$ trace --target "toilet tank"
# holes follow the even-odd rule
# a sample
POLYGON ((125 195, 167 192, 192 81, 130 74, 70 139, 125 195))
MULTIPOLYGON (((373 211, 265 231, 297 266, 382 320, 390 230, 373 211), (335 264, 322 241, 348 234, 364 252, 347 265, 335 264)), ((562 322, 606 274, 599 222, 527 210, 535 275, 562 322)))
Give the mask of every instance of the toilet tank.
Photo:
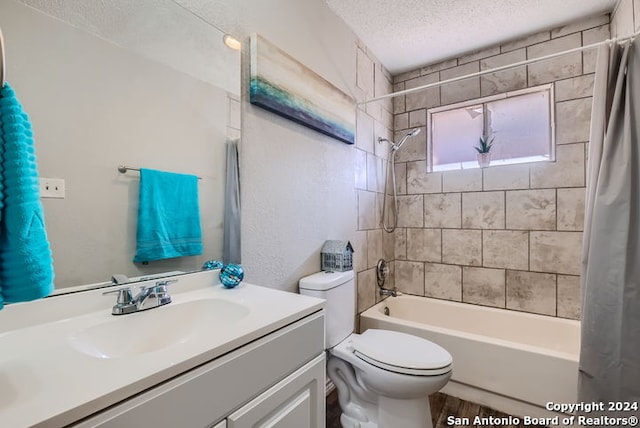
POLYGON ((326 341, 325 345, 327 349, 334 347, 354 331, 356 310, 354 276, 353 271, 337 272, 322 271, 300 279, 299 284, 299 293, 325 299, 326 341))

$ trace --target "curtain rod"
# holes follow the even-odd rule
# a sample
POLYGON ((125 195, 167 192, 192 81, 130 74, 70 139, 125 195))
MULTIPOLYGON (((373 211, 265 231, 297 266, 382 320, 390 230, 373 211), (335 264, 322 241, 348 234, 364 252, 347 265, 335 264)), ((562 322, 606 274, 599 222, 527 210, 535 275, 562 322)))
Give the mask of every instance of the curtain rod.
POLYGON ((424 85, 414 88, 407 89, 373 98, 356 104, 360 106, 373 102, 385 99, 420 91, 426 89, 443 85, 474 77, 497 72, 516 67, 532 63, 551 59, 556 57, 597 47, 605 44, 620 43, 633 39, 640 34, 640 32, 636 32, 629 36, 620 38, 612 38, 585 46, 574 48, 540 57, 522 61, 477 72, 445 80, 424 85))

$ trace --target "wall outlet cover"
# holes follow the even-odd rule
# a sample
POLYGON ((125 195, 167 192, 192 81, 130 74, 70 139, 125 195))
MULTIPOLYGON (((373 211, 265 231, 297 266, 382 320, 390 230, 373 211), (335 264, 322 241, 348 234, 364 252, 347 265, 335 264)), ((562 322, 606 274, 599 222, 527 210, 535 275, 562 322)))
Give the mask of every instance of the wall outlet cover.
POLYGON ((65 180, 61 178, 40 178, 40 194, 41 198, 65 198, 65 180))

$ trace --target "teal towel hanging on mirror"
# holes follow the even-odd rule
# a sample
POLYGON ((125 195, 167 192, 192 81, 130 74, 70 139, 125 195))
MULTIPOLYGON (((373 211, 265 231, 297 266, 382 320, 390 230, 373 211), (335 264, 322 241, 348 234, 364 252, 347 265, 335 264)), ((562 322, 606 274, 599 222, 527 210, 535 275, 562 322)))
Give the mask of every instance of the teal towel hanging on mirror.
POLYGON ((9 84, 0 89, 0 174, 0 309, 3 302, 19 302, 32 300, 48 296, 53 290, 54 271, 51 251, 45 227, 44 214, 39 192, 39 181, 31 123, 9 84))

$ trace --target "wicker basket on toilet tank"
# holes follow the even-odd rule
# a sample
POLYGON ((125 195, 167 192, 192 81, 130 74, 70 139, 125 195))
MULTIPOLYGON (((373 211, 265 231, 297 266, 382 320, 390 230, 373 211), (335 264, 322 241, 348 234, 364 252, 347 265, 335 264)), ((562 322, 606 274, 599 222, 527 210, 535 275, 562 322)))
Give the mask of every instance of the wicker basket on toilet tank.
POLYGON ((353 268, 353 248, 349 241, 333 240, 327 240, 324 244, 321 251, 321 270, 325 271, 342 272, 354 269, 353 268))

